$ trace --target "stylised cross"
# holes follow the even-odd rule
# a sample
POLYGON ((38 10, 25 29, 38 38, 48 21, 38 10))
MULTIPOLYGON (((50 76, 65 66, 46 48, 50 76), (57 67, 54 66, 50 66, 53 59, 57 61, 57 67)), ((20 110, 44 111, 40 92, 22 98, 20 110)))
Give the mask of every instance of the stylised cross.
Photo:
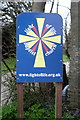
POLYGON ((36 51, 37 47, 38 47, 38 48, 35 59, 34 66, 36 68, 45 68, 46 66, 44 55, 43 50, 43 46, 46 52, 50 51, 48 50, 53 48, 52 47, 55 43, 59 43, 60 45, 61 41, 61 37, 60 35, 56 36, 52 36, 54 35, 54 32, 52 31, 53 30, 47 27, 44 28, 44 31, 43 29, 45 18, 36 18, 38 27, 38 32, 35 26, 33 26, 31 30, 28 32, 27 33, 26 37, 25 35, 21 35, 20 33, 19 38, 19 43, 24 43, 26 42, 29 48, 32 48, 32 51, 36 51))

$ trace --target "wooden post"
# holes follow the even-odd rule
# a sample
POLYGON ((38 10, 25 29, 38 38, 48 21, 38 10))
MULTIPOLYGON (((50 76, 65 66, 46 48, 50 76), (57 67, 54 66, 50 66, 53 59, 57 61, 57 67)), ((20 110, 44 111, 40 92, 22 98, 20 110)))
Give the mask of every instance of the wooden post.
POLYGON ((23 120, 23 83, 19 83, 17 84, 18 96, 18 120, 23 120))
POLYGON ((56 83, 56 87, 55 96, 55 117, 57 120, 61 120, 62 116, 62 83, 56 83))

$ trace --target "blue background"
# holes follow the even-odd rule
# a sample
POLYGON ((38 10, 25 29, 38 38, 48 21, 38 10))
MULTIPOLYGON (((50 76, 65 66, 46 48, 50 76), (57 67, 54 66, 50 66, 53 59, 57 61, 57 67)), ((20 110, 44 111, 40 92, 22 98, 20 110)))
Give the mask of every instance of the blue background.
POLYGON ((57 44, 57 46, 54 52, 48 56, 46 57, 45 55, 46 67, 47 68, 35 68, 33 67, 34 63, 35 57, 25 50, 25 47, 23 43, 19 43, 19 34, 23 35, 27 35, 26 34, 24 31, 25 28, 28 28, 28 24, 29 25, 33 24, 38 30, 37 25, 36 17, 37 18, 45 18, 44 26, 43 28, 44 30, 45 25, 48 24, 53 26, 56 30, 56 35, 54 36, 60 35, 62 36, 63 35, 62 30, 63 25, 61 16, 59 14, 53 13, 22 13, 17 17, 16 26, 16 59, 20 61, 17 61, 16 64, 16 75, 17 79, 16 82, 23 82, 21 83, 26 82, 63 82, 63 76, 62 65, 63 67, 62 62, 62 37, 61 40, 61 44, 57 44), (30 77, 32 78, 26 77, 20 77, 19 74, 27 74, 30 73, 42 73, 53 74, 60 73, 61 76, 59 77, 53 77, 55 78, 49 77, 36 77, 34 78, 30 77))

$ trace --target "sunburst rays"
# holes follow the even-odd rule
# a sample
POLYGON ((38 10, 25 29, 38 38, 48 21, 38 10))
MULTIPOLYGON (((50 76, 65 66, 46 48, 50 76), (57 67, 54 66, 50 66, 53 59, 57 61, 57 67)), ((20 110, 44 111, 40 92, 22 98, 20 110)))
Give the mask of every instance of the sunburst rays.
POLYGON ((56 36, 54 36, 55 33, 51 31, 52 30, 46 27, 44 28, 44 27, 45 18, 36 18, 38 27, 38 31, 37 29, 34 25, 33 28, 28 32, 26 36, 24 35, 19 35, 19 43, 24 43, 26 42, 28 46, 28 47, 32 49, 32 51, 36 51, 36 54, 34 64, 34 68, 45 68, 46 66, 45 59, 44 55, 45 57, 44 51, 47 52, 51 49, 52 49, 52 46, 56 43, 60 44, 61 42, 61 37, 60 35, 56 36), (44 29, 43 31, 43 27, 44 29))

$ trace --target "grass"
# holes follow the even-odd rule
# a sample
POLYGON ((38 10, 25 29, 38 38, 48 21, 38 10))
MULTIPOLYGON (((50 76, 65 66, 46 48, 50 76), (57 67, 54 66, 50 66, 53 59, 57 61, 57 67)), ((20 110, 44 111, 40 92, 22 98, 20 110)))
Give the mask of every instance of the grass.
MULTIPOLYGON (((5 59, 6 64, 10 67, 8 68, 12 69, 14 72, 15 70, 16 58, 11 57, 7 59, 5 59)), ((3 62, 2 63, 2 73, 7 73, 8 71, 8 70, 3 62)))
POLYGON ((68 57, 65 55, 63 55, 63 62, 69 62, 70 61, 68 57))

